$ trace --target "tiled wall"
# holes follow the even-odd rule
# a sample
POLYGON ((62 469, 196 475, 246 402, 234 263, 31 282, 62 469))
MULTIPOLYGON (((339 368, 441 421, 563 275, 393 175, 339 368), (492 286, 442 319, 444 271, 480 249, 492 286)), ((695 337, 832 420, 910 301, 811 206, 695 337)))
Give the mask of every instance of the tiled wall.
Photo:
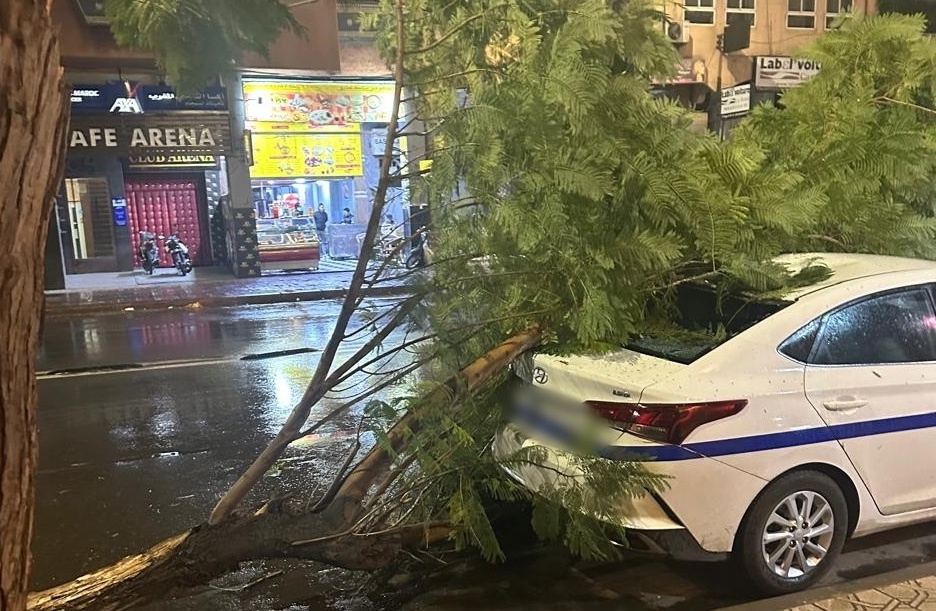
POLYGON ((220 209, 220 199, 223 193, 222 177, 220 172, 215 170, 205 171, 205 181, 209 218, 209 227, 212 257, 215 265, 226 264, 228 260, 225 244, 225 235, 224 224, 220 209))
POLYGON ((259 277, 261 273, 259 254, 257 244, 256 221, 256 212, 252 209, 243 209, 235 208, 231 205, 229 197, 224 197, 223 212, 225 231, 225 243, 228 256, 228 260, 234 275, 239 278, 259 277))

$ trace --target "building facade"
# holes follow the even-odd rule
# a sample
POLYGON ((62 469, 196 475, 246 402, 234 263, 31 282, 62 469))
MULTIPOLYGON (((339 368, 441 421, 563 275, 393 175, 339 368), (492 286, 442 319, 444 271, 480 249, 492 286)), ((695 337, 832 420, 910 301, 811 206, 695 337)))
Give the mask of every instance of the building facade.
MULTIPOLYGON (((246 259, 257 252, 243 247, 252 240, 242 226, 236 226, 236 213, 223 217, 221 208, 253 209, 249 184, 235 188, 227 169, 243 167, 251 154, 243 140, 240 85, 221 82, 193 96, 182 97, 164 83, 152 56, 116 45, 107 27, 100 2, 89 0, 53 0, 52 15, 58 31, 66 77, 72 87, 72 122, 65 176, 50 224, 46 268, 46 289, 66 288, 68 275, 96 272, 129 272, 138 266, 139 232, 177 233, 190 247, 195 265, 228 265, 237 276, 250 276, 246 259), (234 234, 239 240, 225 239, 234 234)), ((267 74, 302 70, 334 75, 340 71, 336 1, 297 2, 292 13, 308 32, 304 37, 287 32, 271 47, 268 57, 245 57, 241 68, 267 74)))
POLYGON ((341 76, 360 77, 390 77, 389 71, 385 62, 380 57, 375 45, 375 32, 362 24, 362 17, 377 11, 380 0, 340 0, 337 6, 340 71, 341 76))
MULTIPOLYGON (((63 188, 56 202, 56 219, 63 230, 61 243, 63 264, 66 274, 131 271, 137 262, 140 232, 146 231, 161 235, 178 234, 189 247, 195 265, 210 265, 214 262, 209 225, 210 204, 219 198, 219 160, 232 152, 227 96, 223 88, 212 88, 196 96, 182 97, 163 84, 127 83, 74 83, 71 100, 72 118, 63 188)), ((171 264, 165 256, 162 264, 171 264)))
POLYGON ((718 80, 718 62, 717 39, 735 19, 748 19, 751 24, 749 48, 740 51, 726 53, 723 60, 722 83, 726 87, 752 80, 753 72, 753 58, 759 56, 792 56, 834 25, 837 17, 852 10, 868 14, 875 13, 878 0, 686 0, 684 4, 665 0, 661 9, 677 27, 666 29, 666 34, 677 47, 681 57, 696 79, 700 79, 713 90, 718 80))
POLYGON ((680 57, 676 78, 658 84, 660 94, 676 99, 689 108, 698 111, 696 125, 698 129, 710 128, 724 133, 745 114, 751 105, 774 100, 778 92, 803 82, 818 70, 818 66, 795 56, 835 24, 838 17, 852 11, 871 14, 878 10, 877 0, 686 0, 682 2, 660 0, 658 7, 667 17, 659 24, 664 34, 675 46, 680 57), (719 53, 719 38, 732 30, 744 29, 749 23, 749 40, 743 49, 719 53))
MULTIPOLYGON (((322 240, 319 255, 338 259, 357 258, 360 248, 360 239, 373 212, 373 196, 378 184, 380 163, 385 152, 386 132, 393 110, 394 82, 386 64, 375 49, 375 33, 362 24, 362 15, 377 10, 378 1, 339 2, 336 11, 340 70, 329 72, 310 70, 245 70, 241 73, 239 114, 243 116, 246 140, 250 143, 249 176, 253 207, 236 211, 248 232, 248 216, 256 226, 257 256, 250 261, 248 275, 292 267, 296 261, 307 261, 312 249, 307 242, 322 240), (316 229, 315 212, 324 211, 328 219, 325 232, 316 229)), ((382 216, 400 231, 411 215, 403 182, 390 186, 382 216)), ((406 141, 395 149, 390 167, 405 165, 406 141)), ((249 243, 238 248, 251 249, 249 243)))
MULTIPOLYGON (((249 170, 253 217, 258 235, 260 269, 250 270, 255 274, 266 270, 288 269, 307 247, 306 242, 324 237, 321 254, 336 258, 356 258, 360 247, 357 236, 363 234, 373 209, 373 194, 376 190, 386 139, 386 130, 393 111, 394 83, 388 80, 341 77, 273 78, 244 75, 242 87, 246 133, 251 150, 249 170), (314 214, 324 210, 328 220, 324 233, 318 229, 314 214)), ((403 199, 394 188, 384 213, 400 223, 404 215, 403 199)))

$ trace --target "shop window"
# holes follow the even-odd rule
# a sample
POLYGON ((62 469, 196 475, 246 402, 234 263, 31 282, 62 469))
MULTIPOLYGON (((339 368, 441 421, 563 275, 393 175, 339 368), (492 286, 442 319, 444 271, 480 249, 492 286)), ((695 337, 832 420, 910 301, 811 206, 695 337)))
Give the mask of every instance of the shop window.
POLYGON ((113 226, 110 196, 106 178, 87 178, 65 179, 65 186, 68 215, 69 231, 75 259, 80 260, 102 257, 113 257, 115 252, 113 226))
POLYGON ((726 0, 726 23, 731 24, 736 15, 745 15, 750 21, 751 27, 755 27, 755 21, 756 7, 755 0, 726 0))
POLYGON ((849 12, 852 8, 853 4, 852 0, 826 0, 825 28, 830 29, 841 14, 849 12))
POLYGON ((714 4, 714 0, 685 0, 685 20, 693 24, 714 25, 714 17, 715 13, 714 4))
POLYGON ((815 12, 815 0, 788 0, 787 27, 791 29, 814 29, 816 17, 815 12))
POLYGON ((262 270, 318 269, 320 257, 327 255, 333 259, 357 258, 366 227, 367 216, 359 216, 354 200, 355 186, 354 178, 344 178, 313 180, 300 178, 293 180, 256 180, 252 182, 255 208, 257 212, 256 226, 262 270), (319 216, 320 206, 326 217, 319 216))

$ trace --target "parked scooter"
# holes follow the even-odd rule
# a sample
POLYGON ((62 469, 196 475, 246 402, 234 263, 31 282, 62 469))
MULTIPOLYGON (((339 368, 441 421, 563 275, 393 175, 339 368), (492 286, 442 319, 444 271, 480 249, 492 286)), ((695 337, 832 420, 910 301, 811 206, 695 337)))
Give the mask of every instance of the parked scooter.
POLYGON ((405 262, 406 269, 414 269, 418 267, 423 267, 428 264, 431 254, 429 247, 429 234, 428 230, 425 226, 420 228, 419 232, 415 237, 415 243, 411 248, 410 253, 405 262))
POLYGON ((151 276, 155 268, 159 266, 159 258, 156 243, 156 237, 153 233, 145 231, 140 231, 140 241, 139 254, 144 271, 151 276))
POLYGON ((176 269, 184 276, 193 270, 193 268, 189 254, 189 249, 175 233, 161 239, 165 239, 165 252, 169 254, 176 269))
POLYGON ((405 264, 405 256, 403 247, 404 239, 402 232, 402 227, 394 224, 391 217, 388 215, 385 223, 381 225, 380 234, 376 242, 373 254, 375 260, 382 261, 389 261, 389 263, 403 265, 405 264))

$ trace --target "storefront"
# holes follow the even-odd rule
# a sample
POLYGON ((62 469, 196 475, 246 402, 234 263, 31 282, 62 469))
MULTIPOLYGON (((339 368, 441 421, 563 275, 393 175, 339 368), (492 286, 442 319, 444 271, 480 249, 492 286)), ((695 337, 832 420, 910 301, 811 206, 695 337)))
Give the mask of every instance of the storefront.
MULTIPOLYGON (((274 247, 280 250, 288 242, 317 242, 323 236, 322 252, 336 258, 357 257, 359 244, 355 238, 362 233, 373 208, 373 194, 377 186, 387 127, 392 114, 394 84, 390 81, 316 81, 244 80, 245 117, 252 154, 251 176, 261 260, 265 269, 291 266, 289 262, 271 254, 274 247), (322 208, 328 216, 328 227, 325 235, 315 232, 314 213, 322 208)), ((400 224, 404 221, 405 203, 402 189, 396 186, 389 195, 386 212, 400 224)), ((400 164, 399 153, 392 162, 400 164)))
POLYGON ((139 233, 146 230, 159 235, 177 234, 189 246, 195 265, 209 265, 214 263, 209 225, 210 207, 217 203, 221 188, 220 159, 231 150, 231 135, 226 95, 223 89, 212 89, 191 97, 179 96, 167 86, 121 83, 74 85, 71 104, 72 116, 64 184, 55 208, 62 242, 62 257, 66 274, 130 271, 139 266, 139 233))

